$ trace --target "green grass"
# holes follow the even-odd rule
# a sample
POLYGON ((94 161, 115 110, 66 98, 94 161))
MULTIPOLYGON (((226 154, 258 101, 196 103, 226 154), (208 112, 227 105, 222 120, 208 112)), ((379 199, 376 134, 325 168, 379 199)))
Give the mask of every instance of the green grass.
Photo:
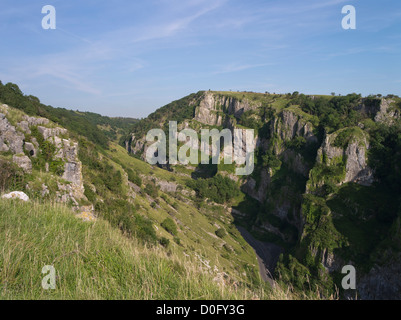
MULTIPOLYGON (((233 219, 226 209, 213 203, 195 203, 196 199, 189 195, 192 190, 186 187, 186 182, 192 179, 187 176, 181 176, 149 164, 127 154, 126 150, 120 146, 112 143, 109 151, 103 153, 110 160, 111 166, 122 174, 121 193, 107 194, 107 197, 123 196, 129 193, 127 177, 124 171, 130 169, 134 171, 141 176, 142 184, 142 190, 136 193, 135 199, 126 198, 135 208, 136 213, 150 220, 154 225, 158 239, 165 238, 169 240, 168 250, 172 251, 180 259, 185 259, 189 254, 192 258, 208 260, 211 269, 217 268, 244 282, 257 282, 259 279, 256 256, 250 246, 244 246, 232 235, 222 240, 215 237, 216 225, 223 227, 227 230, 232 226, 233 219), (167 193, 160 190, 150 200, 143 188, 151 183, 153 179, 169 181, 178 184, 179 188, 176 192, 167 193), (168 218, 172 218, 177 224, 177 235, 172 235, 161 226, 162 222, 168 218), (232 253, 223 255, 222 247, 226 244, 230 245, 234 249, 232 253), (173 237, 179 237, 180 243, 175 242, 173 237)), ((84 166, 84 177, 88 183, 88 176, 95 173, 84 166)))
POLYGON ((337 131, 333 143, 335 147, 346 149, 351 142, 357 141, 360 146, 364 146, 364 140, 366 140, 366 133, 360 128, 356 126, 357 127, 348 127, 337 131))
POLYGON ((23 203, 19 201, 0 200, 0 299, 247 299, 275 297, 272 293, 265 293, 261 287, 249 288, 240 284, 235 285, 228 280, 220 285, 213 279, 215 275, 202 269, 199 262, 181 258, 174 254, 168 255, 165 250, 159 247, 149 248, 138 243, 135 239, 125 237, 120 231, 111 227, 107 222, 100 219, 95 222, 84 222, 75 217, 69 209, 59 204, 23 203), (42 277, 41 270, 46 265, 53 265, 56 270, 56 290, 44 290, 41 285, 42 277))
POLYGON ((316 116, 311 115, 303 111, 302 110, 299 105, 292 105, 284 109, 285 110, 290 111, 297 115, 306 121, 311 123, 316 127, 318 126, 319 122, 319 118, 316 116))
POLYGON ((126 167, 134 170, 141 174, 148 175, 154 175, 158 177, 167 181, 174 181, 183 185, 185 185, 190 178, 183 176, 177 175, 174 173, 149 164, 143 161, 133 157, 128 154, 124 148, 114 143, 110 143, 110 148, 111 150, 107 152, 108 157, 110 157, 113 161, 126 167))

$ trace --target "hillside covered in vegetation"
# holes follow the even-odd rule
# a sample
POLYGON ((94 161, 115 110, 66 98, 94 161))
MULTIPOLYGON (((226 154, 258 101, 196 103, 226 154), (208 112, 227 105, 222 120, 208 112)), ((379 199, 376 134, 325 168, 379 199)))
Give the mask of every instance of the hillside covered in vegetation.
MULTIPOLYGON (((239 92, 202 91, 177 101, 172 104, 178 112, 179 130, 188 127, 199 131, 204 128, 255 129, 255 169, 251 176, 237 177, 233 175, 235 165, 178 165, 171 168, 173 172, 199 177, 199 172, 205 172, 204 178, 191 183, 200 199, 213 198, 212 192, 207 192, 216 176, 226 176, 239 184, 243 199, 232 206, 235 223, 245 227, 258 239, 282 246, 284 252, 280 257, 275 270, 275 278, 303 292, 323 287, 328 292, 335 292, 338 288, 343 295, 361 297, 365 299, 394 298, 401 285, 398 278, 400 258, 400 169, 401 98, 393 95, 384 97, 380 95, 364 97, 356 93, 343 96, 304 95, 297 92, 286 94, 239 92), (356 268, 358 276, 357 292, 341 292, 342 267, 349 264, 356 268), (181 119, 183 110, 188 115, 186 119, 181 119)), ((149 144, 144 139, 142 127, 167 128, 168 122, 175 119, 167 107, 159 109, 148 118, 136 123, 126 142, 128 151, 143 159, 149 144)))
POLYGON ((364 299, 395 298, 400 287, 401 235, 400 161, 401 157, 401 99, 395 96, 330 96, 241 92, 200 91, 166 105, 142 120, 104 117, 96 114, 55 108, 41 104, 38 98, 24 95, 15 84, 0 84, 0 190, 3 195, 13 191, 21 191, 30 197, 28 204, 13 200, 0 200, 2 217, 0 228, 5 237, 1 259, 0 284, 3 298, 87 298, 192 299, 248 299, 360 297, 364 299), (168 129, 169 121, 178 121, 178 129, 191 128, 200 133, 200 129, 253 129, 255 133, 255 168, 250 176, 235 176, 236 164, 150 165, 143 160, 149 144, 145 138, 147 131, 156 128, 168 129), (58 271, 59 291, 45 293, 37 285, 41 275, 30 269, 33 260, 36 269, 52 263, 58 271), (341 287, 342 266, 352 264, 357 270, 357 292, 343 291, 341 287), (75 265, 83 271, 76 275, 75 265), (104 280, 97 276, 106 271, 104 280))
POLYGON ((119 141, 122 136, 126 135, 137 120, 130 118, 113 118, 102 116, 98 114, 90 112, 84 112, 69 110, 62 108, 55 108, 51 106, 42 104, 37 97, 30 95, 24 95, 17 85, 12 83, 3 84, 0 80, 0 101, 22 111, 30 116, 44 117, 54 122, 67 129, 73 134, 77 136, 83 136, 92 142, 104 148, 107 148, 109 140, 119 141))
MULTIPOLYGON (((64 129, 60 123, 37 115, 42 111, 37 111, 27 114, 22 107, 18 108, 2 103, 13 101, 12 95, 6 100, 0 100, 0 188, 2 195, 15 191, 21 191, 30 197, 27 205, 16 201, 1 200, 1 212, 17 223, 2 219, 1 233, 7 243, 18 242, 19 237, 26 239, 20 253, 13 244, 5 246, 0 260, 2 273, 1 284, 3 298, 51 298, 35 286, 41 274, 35 269, 29 270, 30 259, 41 265, 54 265, 63 284, 63 290, 54 293, 54 298, 84 298, 75 286, 80 279, 88 284, 88 274, 103 272, 92 265, 97 253, 87 246, 87 233, 101 225, 108 230, 106 236, 101 232, 93 238, 101 242, 96 250, 112 250, 105 254, 106 268, 116 268, 104 282, 93 283, 87 297, 96 298, 152 298, 156 299, 189 298, 264 298, 271 293, 270 286, 260 279, 256 254, 243 238, 233 223, 233 217, 226 212, 226 203, 235 200, 230 197, 222 203, 200 203, 194 190, 188 186, 192 179, 185 175, 180 176, 144 162, 129 155, 125 149, 108 136, 101 133, 106 139, 106 146, 95 142, 90 135, 64 129), (74 281, 74 264, 63 265, 66 259, 49 258, 49 254, 70 252, 68 246, 77 244, 86 248, 84 253, 76 255, 77 261, 88 273, 84 272, 74 281), (162 290, 149 286, 146 292, 133 293, 129 285, 141 286, 142 280, 162 284, 162 279, 149 279, 165 267, 167 276, 174 278, 176 289, 171 289, 169 284, 162 290), (129 268, 147 268, 148 263, 154 263, 147 279, 143 274, 129 273, 129 268), (119 291, 118 286, 123 280, 118 268, 121 261, 127 266, 126 276, 130 278, 119 291), (44 243, 53 242, 56 247, 40 247, 31 255, 26 250, 36 246, 44 238, 44 243), (107 241, 108 232, 119 239, 117 244, 111 247, 107 241), (187 275, 190 286, 178 285, 187 275), (181 261, 176 272, 170 268, 177 263, 173 261, 181 261), (125 241, 128 249, 120 248, 120 241, 125 241), (184 293, 193 285, 200 289, 184 293), (136 261, 130 256, 136 252, 140 255, 136 261), (92 255, 93 261, 85 260, 88 255, 92 255), (129 252, 134 246, 138 251, 129 252), (63 227, 66 233, 58 233, 63 227)), ((216 187, 226 184, 232 187, 230 179, 216 180, 216 187)), ((15 96, 24 100, 22 93, 16 92, 15 96)), ((88 115, 84 114, 80 120, 87 122, 88 115)), ((59 109, 49 109, 52 114, 59 109)))

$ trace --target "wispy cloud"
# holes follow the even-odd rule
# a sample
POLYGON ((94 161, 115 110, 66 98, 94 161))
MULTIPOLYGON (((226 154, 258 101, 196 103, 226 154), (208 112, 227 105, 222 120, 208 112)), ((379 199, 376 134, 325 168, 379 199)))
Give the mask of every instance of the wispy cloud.
MULTIPOLYGON (((119 103, 124 106, 146 101, 145 109, 151 111, 160 101, 205 88, 229 88, 239 90, 296 90, 309 79, 308 87, 321 92, 339 71, 338 67, 359 56, 363 57, 354 68, 356 74, 365 75, 368 69, 365 65, 374 65, 380 56, 382 65, 391 64, 391 71, 401 67, 394 62, 401 49, 395 26, 399 26, 398 0, 387 0, 392 9, 384 9, 374 0, 355 1, 351 0, 288 0, 284 1, 266 0, 157 0, 101 2, 92 1, 53 1, 57 10, 57 30, 46 32, 40 28, 41 12, 31 0, 3 0, 0 15, 0 28, 4 30, 1 41, 0 63, 0 76, 2 81, 13 81, 27 87, 34 84, 45 97, 50 83, 56 96, 66 100, 66 106, 83 98, 92 105, 101 106, 119 103), (355 4, 357 8, 357 29, 354 33, 341 30, 341 5, 355 4), (150 99, 143 97, 151 92, 150 99)), ((362 92, 365 84, 371 91, 373 84, 395 88, 395 80, 389 76, 389 83, 360 80, 357 89, 354 81, 341 81, 343 87, 362 92)), ((341 92, 340 88, 330 88, 326 92, 341 92)))
POLYGON ((236 72, 242 71, 250 69, 257 68, 265 67, 270 65, 274 65, 273 63, 255 64, 240 64, 234 63, 232 64, 226 65, 219 68, 217 71, 213 72, 213 74, 220 74, 236 72))

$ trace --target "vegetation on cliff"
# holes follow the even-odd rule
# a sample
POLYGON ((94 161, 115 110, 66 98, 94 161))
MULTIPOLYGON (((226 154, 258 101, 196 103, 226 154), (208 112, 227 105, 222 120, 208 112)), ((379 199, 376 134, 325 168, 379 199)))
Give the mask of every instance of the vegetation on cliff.
MULTIPOLYGON (((376 265, 387 263, 400 249, 401 178, 400 173, 401 128, 399 120, 400 100, 397 96, 382 97, 376 96, 363 97, 357 93, 344 96, 303 95, 297 92, 286 94, 200 91, 166 105, 140 121, 107 118, 94 114, 57 109, 43 105, 33 97, 24 95, 15 84, 0 84, 0 100, 31 115, 47 117, 70 130, 79 145, 78 157, 82 164, 84 198, 80 200, 79 206, 92 206, 104 231, 114 232, 119 239, 137 247, 141 255, 170 270, 177 260, 188 259, 203 266, 203 274, 183 272, 181 264, 176 272, 166 273, 166 277, 180 276, 185 279, 183 287, 171 280, 172 291, 160 290, 152 268, 141 275, 154 284, 137 296, 128 289, 114 295, 108 289, 88 292, 89 296, 97 298, 122 297, 169 298, 171 293, 186 298, 206 297, 213 298, 267 298, 269 289, 259 278, 255 253, 242 237, 234 225, 244 226, 258 239, 275 243, 285 249, 277 264, 274 275, 280 286, 292 288, 303 297, 314 297, 319 290, 320 297, 329 298, 336 294, 340 287, 342 265, 352 264, 357 268, 359 276, 364 276, 376 265), (168 121, 177 121, 180 128, 188 126, 198 131, 203 128, 250 128, 256 131, 255 171, 249 176, 240 178, 233 175, 236 165, 152 166, 139 159, 145 148, 144 136, 149 129, 160 128, 167 129, 168 121), (236 284, 240 289, 223 293, 213 288, 210 278, 223 277, 227 283, 236 284), (186 292, 196 283, 189 279, 195 275, 206 279, 198 291, 186 292), (148 295, 156 289, 161 291, 158 296, 148 295)), ((29 195, 36 199, 41 198, 44 186, 52 192, 45 197, 48 202, 57 191, 63 164, 55 159, 56 149, 32 126, 31 134, 24 134, 26 142, 35 138, 39 145, 37 157, 28 156, 33 162, 33 173, 25 173, 11 162, 12 152, 2 152, 0 156, 0 187, 4 190, 23 189, 30 183, 29 195), (47 163, 50 172, 40 172, 47 163)), ((15 287, 4 296, 44 297, 43 293, 21 292, 15 287)), ((63 292, 72 297, 80 297, 72 280, 63 292)), ((64 211, 69 209, 35 204, 35 210, 64 211)), ((23 212, 25 207, 0 202, 9 211, 23 212)), ((73 228, 89 230, 97 227, 76 221, 73 228)), ((16 111, 10 109, 10 121, 16 123, 16 111)), ((117 285, 115 274, 111 271, 109 280, 117 285)), ((95 259, 87 249, 81 256, 95 259)), ((138 260, 138 269, 149 266, 138 260)), ((41 219, 34 210, 32 219, 41 219)), ((7 277, 18 279, 18 272, 7 277)), ((137 280, 128 280, 134 288, 137 280)), ((111 260, 122 258, 108 256, 111 260)), ((101 288, 107 284, 97 283, 101 288)))

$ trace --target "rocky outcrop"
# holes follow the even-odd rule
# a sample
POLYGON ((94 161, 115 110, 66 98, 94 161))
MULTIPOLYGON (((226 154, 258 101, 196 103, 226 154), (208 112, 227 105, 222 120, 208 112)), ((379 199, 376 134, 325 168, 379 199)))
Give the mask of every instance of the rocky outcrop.
POLYGON ((29 128, 29 123, 26 121, 22 121, 17 124, 17 125, 20 130, 24 132, 24 133, 31 134, 31 130, 29 128))
POLYGON ((46 118, 36 117, 30 117, 26 115, 23 116, 24 121, 28 123, 28 126, 42 126, 47 125, 51 122, 46 118))
POLYGON ((83 181, 82 172, 82 164, 79 160, 78 155, 78 143, 66 139, 62 139, 61 142, 56 138, 57 145, 61 147, 56 157, 62 158, 65 162, 64 168, 64 172, 62 178, 71 183, 72 191, 72 195, 77 198, 85 198, 84 193, 83 181))
POLYGON ((322 260, 321 262, 324 267, 328 272, 338 271, 342 270, 341 269, 345 264, 344 262, 331 251, 326 248, 323 251, 321 256, 322 260))
POLYGON ((42 126, 49 125, 50 121, 48 119, 44 118, 28 117, 30 116, 24 115, 22 118, 24 119, 18 123, 17 126, 20 130, 24 132, 24 133, 31 134, 31 132, 30 127, 35 126, 42 126))
POLYGON ((379 99, 364 99, 362 103, 358 106, 357 110, 371 117, 375 121, 380 123, 384 123, 390 125, 394 123, 398 119, 401 117, 400 110, 394 107, 395 100, 389 99, 379 99))
POLYGON ((346 160, 347 158, 346 169, 346 175, 344 183, 347 182, 355 182, 359 184, 368 186, 372 184, 374 179, 372 169, 368 166, 367 161, 367 150, 369 147, 368 141, 364 140, 364 144, 361 144, 357 141, 350 143, 345 152, 346 160))
POLYGON ((15 127, 11 125, 7 118, 5 114, 0 113, 0 151, 10 151, 15 154, 23 153, 23 148, 24 140, 25 136, 21 133, 17 131, 15 127))
POLYGON ((260 103, 251 102, 247 99, 239 100, 233 97, 226 96, 222 96, 211 92, 205 92, 198 107, 196 108, 195 113, 195 120, 208 125, 222 125, 226 115, 232 115, 238 119, 244 112, 260 107, 260 103))
POLYGON ((374 266, 369 273, 361 278, 357 283, 357 288, 359 299, 366 300, 397 300, 401 299, 401 271, 400 267, 401 263, 401 256, 398 256, 391 262, 383 266, 374 266))
POLYGON ((283 110, 280 117, 276 118, 274 124, 274 130, 283 141, 291 140, 297 136, 303 136, 307 141, 310 140, 316 141, 317 140, 313 133, 313 128, 312 124, 293 112, 289 110, 283 110))
MULTIPOLYGON (((55 145, 56 149, 56 153, 53 160, 58 159, 64 161, 64 171, 62 178, 68 182, 68 185, 59 184, 59 188, 60 199, 66 202, 73 199, 73 203, 77 203, 76 199, 84 198, 85 200, 82 173, 82 165, 78 158, 78 143, 66 138, 68 137, 68 131, 63 128, 57 127, 46 118, 42 118, 30 117, 26 115, 21 115, 17 113, 21 120, 15 127, 8 120, 7 115, 10 111, 16 113, 16 111, 6 105, 1 105, 0 110, 5 113, 0 113, 0 152, 11 152, 13 155, 13 162, 26 172, 32 173, 32 163, 30 158, 36 158, 40 150, 39 145, 35 137, 28 136, 30 140, 26 141, 25 134, 30 135, 32 132, 32 127, 36 127, 45 140, 55 145)), ((42 170, 49 172, 49 162, 42 170)))
POLYGON ((318 162, 326 161, 326 165, 332 165, 346 159, 345 176, 342 183, 353 182, 368 186, 372 184, 374 179, 373 174, 373 170, 368 166, 367 159, 367 151, 370 147, 368 137, 363 131, 359 131, 359 134, 351 136, 348 145, 344 148, 335 146, 335 141, 339 133, 339 132, 331 134, 326 134, 322 146, 318 151, 317 158, 318 162))
POLYGON ((177 190, 178 185, 176 183, 163 180, 158 180, 157 178, 156 183, 156 185, 159 186, 160 190, 164 192, 170 192, 175 193, 177 190))
POLYGON ((199 107, 196 108, 195 113, 195 120, 208 125, 221 125, 223 120, 221 107, 217 106, 217 101, 212 93, 206 92, 204 97, 200 103, 199 107))
POLYGON ((29 201, 29 197, 23 192, 17 191, 13 191, 13 192, 6 194, 5 193, 2 197, 2 199, 19 199, 26 202, 29 201))
POLYGON ((135 135, 131 135, 131 138, 127 141, 126 142, 126 150, 130 153, 137 154, 143 152, 145 155, 146 153, 146 142, 145 137, 138 137, 138 139, 135 135))
POLYGON ((391 100, 382 99, 380 105, 380 107, 374 118, 375 121, 378 122, 385 123, 389 125, 393 124, 396 119, 400 118, 400 114, 399 110, 396 109, 391 107, 391 104, 395 101, 391 100))
POLYGON ((68 132, 66 129, 57 127, 55 128, 48 128, 40 126, 37 126, 38 130, 43 136, 45 140, 47 140, 51 137, 56 137, 64 136, 68 134, 68 132))
POLYGON ((37 148, 34 144, 29 142, 25 142, 24 147, 24 148, 28 153, 30 156, 35 157, 37 156, 37 148))
POLYGON ((241 190, 253 198, 257 200, 262 203, 265 201, 267 194, 267 189, 270 183, 270 175, 268 169, 264 168, 261 172, 261 176, 259 185, 257 185, 257 182, 252 177, 248 177, 245 183, 242 185, 241 190))
POLYGON ((17 154, 19 155, 13 155, 13 161, 18 167, 22 168, 25 172, 30 173, 32 172, 32 163, 28 156, 17 154))

